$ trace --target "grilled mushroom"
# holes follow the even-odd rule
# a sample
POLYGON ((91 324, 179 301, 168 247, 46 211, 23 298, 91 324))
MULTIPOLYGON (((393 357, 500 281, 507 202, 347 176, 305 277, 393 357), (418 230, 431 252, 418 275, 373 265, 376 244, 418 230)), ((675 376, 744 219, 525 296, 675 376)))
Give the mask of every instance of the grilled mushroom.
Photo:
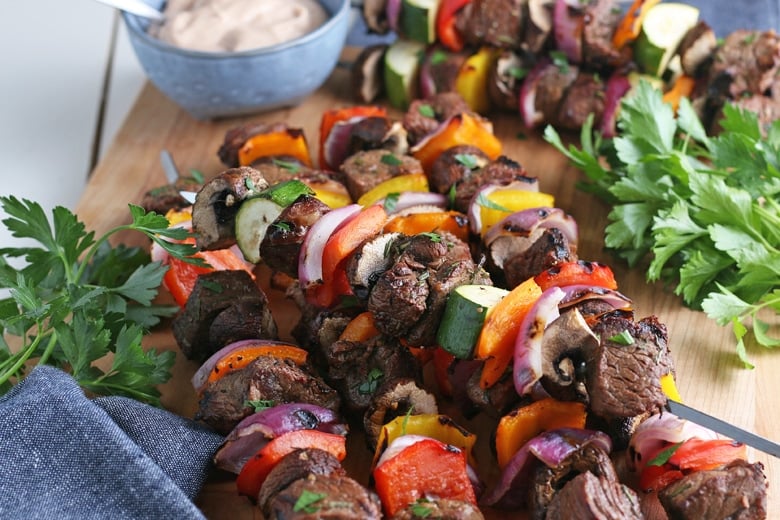
POLYGON ((363 3, 363 17, 366 24, 370 31, 379 34, 386 34, 390 28, 387 18, 386 11, 386 6, 387 0, 365 0, 363 3))
POLYGON ((192 220, 193 230, 197 236, 196 241, 198 247, 203 250, 211 250, 225 248, 235 244, 235 233, 234 228, 235 218, 242 201, 252 194, 262 190, 268 187, 268 183, 260 172, 250 167, 240 167, 226 170, 207 182, 197 195, 192 212, 192 220))
POLYGON ((542 354, 543 358, 541 383, 545 391, 557 399, 570 401, 575 400, 587 402, 588 396, 585 384, 585 353, 598 347, 599 341, 577 309, 564 313, 558 318, 551 322, 545 330, 542 342, 542 354))
POLYGON ((369 407, 365 412, 363 421, 366 434, 366 440, 371 450, 375 448, 383 425, 393 418, 410 412, 415 415, 422 414, 437 414, 438 410, 435 397, 417 384, 414 380, 406 378, 399 378, 385 383, 375 394, 369 407))
POLYGON ((528 5, 528 15, 524 43, 527 50, 532 53, 538 53, 545 47, 552 31, 553 25, 553 8, 556 0, 529 0, 528 5))
POLYGON ((383 71, 384 55, 388 45, 384 44, 378 44, 376 45, 368 46, 362 49, 352 67, 352 75, 353 91, 358 101, 362 103, 372 103, 381 96, 384 90, 383 71))

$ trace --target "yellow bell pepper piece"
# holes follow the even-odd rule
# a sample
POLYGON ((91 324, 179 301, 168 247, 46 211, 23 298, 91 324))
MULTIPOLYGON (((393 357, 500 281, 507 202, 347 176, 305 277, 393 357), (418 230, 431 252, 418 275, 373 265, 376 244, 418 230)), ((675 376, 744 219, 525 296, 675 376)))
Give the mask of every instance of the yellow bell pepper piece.
POLYGON ((314 196, 332 209, 342 207, 352 203, 352 200, 345 186, 334 180, 303 179, 301 180, 314 191, 314 196))
POLYGON ((457 425, 449 416, 438 414, 420 414, 399 416, 385 424, 381 429, 372 465, 373 468, 385 449, 397 438, 403 435, 420 435, 430 437, 458 448, 465 452, 468 460, 473 466, 474 462, 472 451, 478 436, 457 425))
POLYGON ((488 91, 488 84, 490 71, 497 57, 497 51, 489 47, 482 47, 478 52, 467 58, 459 70, 455 83, 455 89, 463 98, 473 111, 483 114, 488 112, 491 106, 488 91))
POLYGON ((483 235, 494 225, 504 218, 513 213, 528 209, 540 207, 554 207, 554 196, 546 193, 513 189, 498 189, 485 196, 491 205, 483 205, 480 209, 483 235))
POLYGON ((670 373, 665 375, 660 378, 661 389, 667 397, 669 399, 676 402, 682 402, 681 396, 676 385, 676 382, 673 375, 670 373))
POLYGON ((364 194, 358 199, 357 203, 362 206, 368 206, 373 204, 393 193, 399 193, 411 191, 424 192, 429 191, 428 179, 424 173, 415 173, 395 176, 379 184, 364 194))

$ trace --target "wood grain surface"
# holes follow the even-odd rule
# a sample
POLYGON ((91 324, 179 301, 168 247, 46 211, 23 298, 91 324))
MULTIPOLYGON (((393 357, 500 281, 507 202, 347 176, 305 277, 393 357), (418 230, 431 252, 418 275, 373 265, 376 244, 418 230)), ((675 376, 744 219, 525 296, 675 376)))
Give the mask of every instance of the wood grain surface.
MULTIPOLYGON (((504 154, 523 164, 531 174, 540 178, 541 189, 556 195, 556 204, 576 218, 582 236, 578 251, 581 259, 602 261, 612 266, 622 292, 634 299, 637 318, 653 314, 668 326, 672 353, 676 363, 679 389, 686 403, 749 430, 776 440, 780 439, 780 353, 751 347, 748 352, 757 367, 755 371, 742 368, 736 356, 731 330, 717 326, 702 314, 682 308, 680 299, 659 284, 647 284, 642 270, 630 270, 603 250, 603 232, 608 208, 597 200, 574 189, 579 172, 568 165, 565 159, 535 133, 524 130, 518 117, 512 114, 491 115, 495 131, 504 144, 504 154)), ((195 167, 209 177, 223 170, 216 153, 227 129, 247 121, 281 121, 304 129, 312 152, 315 156, 320 116, 324 109, 351 104, 348 73, 339 69, 318 92, 296 107, 250 117, 208 122, 194 120, 147 83, 103 161, 95 169, 76 211, 88 228, 100 232, 129 220, 128 203, 139 203, 146 190, 166 183, 159 160, 160 149, 169 149, 183 172, 195 167)), ((246 499, 238 496, 231 476, 214 472, 196 501, 208 518, 236 520, 262 517, 246 499)), ((178 354, 172 380, 163 387, 163 406, 182 416, 193 417, 198 402, 188 380, 198 367, 178 354)), ((479 473, 490 483, 498 473, 488 443, 494 420, 482 416, 461 424, 482 436, 477 456, 479 473)), ((780 461, 751 449, 749 459, 762 461, 770 483, 769 518, 780 518, 780 461)), ((287 334, 299 316, 294 306, 276 291, 267 289, 282 336, 287 334)), ((371 455, 359 437, 350 438, 347 468, 364 484, 367 480, 366 468, 371 455)), ((178 347, 166 326, 147 337, 146 346, 178 351, 178 347)), ((134 245, 142 244, 136 234, 118 238, 134 245)), ((507 513, 489 516, 508 519, 507 513)))

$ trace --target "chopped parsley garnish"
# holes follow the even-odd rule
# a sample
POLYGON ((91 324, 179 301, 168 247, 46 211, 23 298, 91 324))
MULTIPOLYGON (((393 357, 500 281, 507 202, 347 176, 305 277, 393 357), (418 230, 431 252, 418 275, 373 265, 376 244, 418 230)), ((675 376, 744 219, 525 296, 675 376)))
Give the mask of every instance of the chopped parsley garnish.
POLYGON ((389 153, 384 155, 380 158, 381 163, 392 166, 398 166, 402 164, 402 161, 395 154, 389 153))
POLYGON ((476 201, 478 205, 486 208, 509 213, 512 211, 507 208, 488 199, 483 193, 479 193, 477 197, 477 201, 476 201))
POLYGON ((419 114, 425 117, 431 118, 435 118, 436 114, 434 109, 431 105, 427 104, 421 104, 418 109, 419 114))
POLYGON ((203 184, 205 179, 205 178, 204 174, 200 171, 196 169, 192 168, 191 170, 190 168, 190 175, 193 180, 199 184, 203 184))
POLYGON ((397 205, 399 199, 400 193, 396 192, 388 193, 385 198, 383 203, 383 207, 388 214, 394 212, 397 205))
POLYGON ((244 404, 245 406, 253 408, 255 413, 259 412, 272 407, 275 406, 275 402, 272 400, 247 400, 244 404))
POLYGON ((320 509, 320 505, 317 504, 327 497, 327 495, 323 493, 317 493, 304 489, 296 501, 293 507, 293 512, 315 513, 320 509))
POLYGON ((272 159, 273 164, 279 167, 289 171, 295 173, 299 172, 301 168, 299 164, 291 161, 287 161, 276 158, 272 159))
POLYGON ((674 454, 682 445, 684 441, 681 441, 666 448, 660 452, 647 463, 648 466, 661 466, 668 462, 669 460, 674 454))
POLYGON ((549 54, 551 59, 553 63, 559 70, 562 74, 566 74, 569 72, 570 68, 567 56, 561 51, 551 51, 549 54))
POLYGON ((372 368, 367 377, 368 379, 359 386, 358 392, 363 395, 369 395, 374 393, 378 387, 379 383, 382 379, 384 375, 380 369, 376 368, 372 368))
POLYGON ((608 337, 609 341, 623 345, 632 345, 635 341, 633 337, 628 330, 625 330, 617 334, 616 334, 609 338, 608 337))
POLYGON ((414 503, 410 506, 410 510, 412 514, 416 517, 423 518, 427 518, 433 513, 433 509, 429 505, 429 501, 424 498, 420 498, 414 503))
POLYGON ((518 80, 524 79, 528 74, 528 69, 523 67, 517 66, 512 66, 507 71, 510 76, 518 80))
POLYGON ((479 165, 477 157, 474 154, 464 153, 454 155, 454 158, 456 162, 471 170, 476 169, 479 165))
POLYGON ((433 232, 422 232, 424 233, 420 233, 420 235, 427 237, 430 241, 435 243, 439 243, 442 241, 442 237, 439 233, 433 232))

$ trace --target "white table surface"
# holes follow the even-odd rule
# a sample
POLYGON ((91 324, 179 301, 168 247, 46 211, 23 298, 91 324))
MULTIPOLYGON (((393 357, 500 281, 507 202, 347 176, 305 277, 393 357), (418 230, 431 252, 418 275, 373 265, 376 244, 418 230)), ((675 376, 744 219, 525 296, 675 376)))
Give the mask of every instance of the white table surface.
MULTIPOLYGON (((58 204, 72 209, 80 197, 92 168, 106 150, 138 95, 145 80, 117 14, 112 8, 91 0, 24 0, 3 3, 3 14, 0 18, 0 105, 0 196, 13 195, 37 201, 48 211, 58 204), (104 103, 102 126, 100 120, 102 99, 104 103)), ((12 239, 4 226, 0 226, 0 247, 19 244, 18 239, 12 239)))

